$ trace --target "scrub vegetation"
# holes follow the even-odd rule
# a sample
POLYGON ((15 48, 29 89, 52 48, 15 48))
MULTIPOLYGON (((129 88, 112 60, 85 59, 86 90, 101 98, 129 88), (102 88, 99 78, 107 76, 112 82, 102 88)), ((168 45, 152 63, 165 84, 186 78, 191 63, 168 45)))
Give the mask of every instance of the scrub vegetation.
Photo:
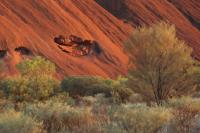
POLYGON ((61 80, 56 79, 56 66, 49 61, 39 56, 24 60, 16 66, 19 71, 19 75, 13 77, 3 75, 5 64, 0 62, 0 95, 0 133, 193 133, 198 132, 199 128, 200 112, 199 83, 200 81, 199 66, 198 62, 191 57, 192 53, 192 49, 188 47, 185 43, 176 37, 175 26, 162 22, 149 27, 145 26, 136 29, 131 37, 125 44, 125 48, 130 58, 130 66, 128 76, 120 76, 114 79, 90 76, 68 76, 61 80))

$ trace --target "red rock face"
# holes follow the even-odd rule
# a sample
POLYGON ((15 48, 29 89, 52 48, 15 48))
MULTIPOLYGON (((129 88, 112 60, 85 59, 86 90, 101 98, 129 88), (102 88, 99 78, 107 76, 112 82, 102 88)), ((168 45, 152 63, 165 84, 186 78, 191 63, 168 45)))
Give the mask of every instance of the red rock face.
POLYGON ((196 27, 200 30, 200 2, 197 0, 167 0, 170 2, 176 7, 177 7, 178 10, 179 8, 180 13, 181 11, 183 15, 196 27))
POLYGON ((59 75, 98 75, 106 77, 114 77, 120 74, 126 74, 128 59, 123 50, 122 45, 127 38, 132 28, 123 24, 124 23, 113 16, 94 1, 88 0, 17 0, 0 0, 0 50, 6 50, 7 52, 6 56, 0 59, 4 60, 10 73, 16 73, 15 65, 20 62, 24 57, 15 48, 22 47, 29 50, 33 54, 28 56, 40 55, 54 62, 58 68, 59 75), (54 37, 61 34, 66 36, 73 34, 89 40, 96 40, 101 46, 104 52, 99 55, 90 55, 82 57, 73 57, 61 51, 55 44, 54 37))
MULTIPOLYGON (((178 37, 184 40, 194 49, 195 55, 199 60, 200 58, 200 33, 199 29, 200 25, 200 2, 197 0, 121 0, 123 8, 120 8, 120 10, 115 10, 115 11, 114 15, 120 19, 122 19, 126 22, 130 24, 134 27, 140 26, 144 24, 149 25, 158 22, 162 20, 167 21, 171 23, 176 25, 178 37)), ((110 3, 107 2, 107 0, 95 0, 106 9, 112 13, 114 12, 109 8, 116 4, 115 3, 119 1, 120 0, 114 0, 110 3)))
POLYGON ((8 68, 8 70, 11 74, 16 73, 15 65, 24 59, 24 53, 32 53, 25 56, 31 56, 40 55, 50 60, 56 64, 58 72, 60 76, 69 75, 97 75, 107 77, 115 77, 120 74, 127 74, 128 58, 123 49, 123 45, 132 31, 134 27, 144 24, 152 25, 151 24, 161 20, 166 20, 176 25, 179 37, 189 43, 190 46, 194 48, 195 54, 200 60, 200 31, 198 30, 199 22, 199 2, 196 0, 119 0, 97 0, 98 3, 93 0, 0 0, 0 52, 1 56, 0 60, 4 60, 8 68), (57 47, 54 41, 54 37, 58 35, 63 35, 68 36, 72 34, 88 40, 96 40, 104 52, 98 55, 91 55, 80 57, 74 57, 65 53, 57 47))

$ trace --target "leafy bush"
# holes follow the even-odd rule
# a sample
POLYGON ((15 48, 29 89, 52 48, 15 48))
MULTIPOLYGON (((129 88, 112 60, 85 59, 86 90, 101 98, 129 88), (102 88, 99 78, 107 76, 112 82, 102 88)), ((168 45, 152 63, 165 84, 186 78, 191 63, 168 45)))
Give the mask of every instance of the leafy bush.
POLYGON ((157 108, 151 108, 144 105, 136 105, 133 104, 131 105, 122 106, 111 108, 110 113, 111 117, 111 121, 118 125, 116 126, 122 128, 121 130, 123 131, 135 133, 153 133, 157 132, 171 120, 173 116, 170 110, 163 108, 155 107, 157 108))
POLYGON ((175 132, 180 133, 189 133, 194 131, 197 126, 197 121, 196 119, 200 112, 200 100, 199 98, 183 97, 182 98, 172 99, 169 100, 165 105, 165 106, 169 108, 173 108, 174 110, 173 112, 175 117, 173 121, 172 122, 172 126, 175 132))
POLYGON ((21 75, 17 77, 12 78, 8 78, 2 81, 1 83, 1 87, 6 95, 8 97, 13 100, 17 102, 26 101, 30 101, 47 99, 48 97, 53 95, 55 92, 59 91, 59 82, 54 78, 55 70, 55 65, 52 63, 40 57, 36 57, 31 60, 29 59, 23 61, 17 65, 21 75))
POLYGON ((120 76, 115 80, 108 79, 105 81, 110 87, 111 89, 112 87, 112 96, 116 103, 117 102, 125 102, 129 100, 130 96, 134 94, 133 90, 129 88, 128 89, 127 83, 128 79, 120 76))
POLYGON ((21 114, 23 113, 12 111, 14 110, 10 110, 6 112, 0 114, 0 132, 3 133, 44 133, 44 130, 42 128, 42 123, 40 122, 35 121, 34 119, 28 116, 21 114))
POLYGON ((197 110, 200 110, 200 98, 184 97, 180 97, 182 98, 176 98, 170 99, 165 103, 165 107, 177 109, 180 108, 185 108, 185 107, 197 110))
POLYGON ((175 96, 190 93, 196 88, 197 82, 196 84, 197 77, 196 75, 197 71, 196 62, 192 59, 191 55, 192 53, 192 49, 182 41, 176 37, 176 31, 175 26, 164 22, 160 22, 162 23, 152 25, 151 27, 144 26, 134 30, 133 36, 131 36, 128 42, 125 47, 132 63, 129 69, 129 77, 128 75, 130 87, 135 91, 142 94, 148 100, 154 99, 158 105, 162 105, 162 102, 169 98, 171 96, 175 96))
POLYGON ((28 92, 29 94, 28 90, 29 92, 28 84, 28 80, 21 77, 19 77, 15 78, 6 79, 2 82, 1 86, 3 89, 3 91, 6 97, 15 101, 20 101, 29 100, 29 97, 30 99, 28 92))
POLYGON ((45 129, 49 132, 69 131, 78 132, 84 132, 84 130, 88 130, 93 126, 95 126, 96 120, 95 121, 95 117, 89 110, 82 108, 73 108, 69 106, 66 104, 53 101, 46 101, 48 102, 30 105, 25 109, 25 113, 30 115, 33 117, 34 117, 43 122, 44 126, 45 129))
POLYGON ((200 110, 198 110, 194 108, 185 107, 181 107, 181 108, 176 109, 174 112, 175 117, 173 121, 172 120, 173 126, 173 128, 176 133, 193 133, 197 127, 197 117, 200 111, 200 110))
POLYGON ((38 56, 34 57, 34 58, 30 60, 31 59, 27 59, 18 64, 17 63, 17 68, 18 68, 22 76, 35 77, 37 77, 43 75, 47 75, 51 76, 55 74, 56 70, 56 68, 54 64, 47 60, 39 56, 38 56))
POLYGON ((36 99, 41 100, 46 99, 55 94, 55 93, 59 91, 59 82, 55 79, 51 77, 48 76, 50 75, 41 75, 41 76, 36 79, 37 78, 30 78, 28 83, 29 83, 28 85, 29 89, 29 95, 33 98, 31 99, 36 99))
POLYGON ((68 77, 64 78, 64 79, 61 83, 61 89, 68 92, 71 95, 78 95, 82 96, 89 95, 94 95, 98 93, 104 93, 108 96, 111 95, 111 90, 110 86, 107 85, 104 81, 104 79, 96 77, 89 77, 85 76, 81 77, 71 76, 73 77, 68 77))
POLYGON ((133 93, 133 92, 129 87, 128 89, 126 85, 127 79, 125 78, 120 77, 115 80, 99 78, 97 77, 88 77, 84 76, 82 77, 78 77, 72 76, 74 77, 67 77, 62 81, 61 86, 62 90, 66 91, 71 95, 89 96, 93 96, 96 94, 100 93, 104 93, 106 97, 107 96, 112 96, 117 100, 122 101, 126 101, 133 93))
POLYGON ((28 101, 41 100, 46 99, 53 95, 54 93, 58 88, 58 82, 50 77, 43 75, 41 75, 36 82, 33 78, 29 78, 19 77, 5 79, 2 83, 1 86, 6 97, 13 100, 17 102, 28 101))

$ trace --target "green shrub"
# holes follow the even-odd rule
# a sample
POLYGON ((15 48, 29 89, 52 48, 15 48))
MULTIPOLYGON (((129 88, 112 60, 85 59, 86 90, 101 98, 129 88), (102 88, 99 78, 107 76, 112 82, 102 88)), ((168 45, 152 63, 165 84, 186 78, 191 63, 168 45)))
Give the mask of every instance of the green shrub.
POLYGON ((0 114, 0 133, 42 133, 46 132, 42 129, 42 123, 40 122, 35 121, 34 119, 19 112, 15 112, 15 111, 10 110, 6 112, 0 114))
POLYGON ((34 58, 30 60, 31 59, 27 59, 18 64, 17 63, 17 68, 18 68, 22 76, 33 77, 37 77, 43 75, 47 75, 51 76, 55 74, 56 70, 56 68, 54 64, 47 60, 39 56, 38 56, 34 57, 34 58))
POLYGON ((125 102, 129 100, 130 96, 134 94, 133 90, 129 88, 128 89, 127 83, 128 79, 120 76, 117 79, 113 80, 110 79, 109 81, 108 78, 105 82, 110 86, 111 89, 112 87, 112 96, 116 103, 117 102, 125 102))
POLYGON ((111 89, 109 85, 107 85, 104 81, 104 79, 96 77, 89 77, 85 76, 81 77, 77 76, 71 76, 73 77, 68 77, 64 78, 64 79, 61 83, 61 89, 67 92, 71 95, 73 96, 74 95, 86 96, 89 95, 94 95, 98 93, 103 93, 107 95, 107 96, 111 95, 111 89))
POLYGON ((133 92, 129 87, 128 89, 126 85, 127 79, 125 78, 120 77, 115 80, 99 78, 97 77, 85 77, 87 76, 80 77, 76 76, 78 77, 72 76, 74 77, 67 77, 62 81, 61 86, 62 90, 66 91, 67 92, 71 95, 90 96, 94 96, 95 94, 102 93, 106 95, 104 96, 113 96, 114 99, 122 102, 127 101, 129 97, 133 94, 133 92))
POLYGON ((29 94, 28 90, 29 92, 28 84, 28 80, 24 78, 20 77, 16 77, 14 78, 9 78, 4 80, 1 85, 3 89, 3 91, 6 97, 13 100, 18 102, 19 101, 29 100, 29 97, 30 99, 28 92, 29 94))
POLYGON ((37 56, 32 59, 33 60, 27 59, 18 64, 17 65, 17 69, 18 68, 20 72, 20 76, 12 78, 8 78, 2 81, 0 85, 4 92, 7 97, 17 102, 26 101, 30 101, 41 100, 46 99, 54 94, 59 91, 59 82, 54 78, 55 70, 55 65, 47 60, 41 57, 37 56))
POLYGON ((57 92, 59 91, 59 82, 55 79, 51 77, 48 75, 41 75, 40 77, 36 78, 30 78, 28 83, 30 84, 28 84, 29 90, 29 94, 31 98, 32 96, 32 99, 36 99, 41 100, 46 99, 53 95, 57 92))
POLYGON ((17 102, 27 101, 31 101, 40 100, 46 99, 53 95, 56 90, 58 90, 58 82, 54 79, 45 75, 43 75, 39 76, 36 81, 34 78, 30 78, 18 77, 5 79, 2 83, 1 86, 6 97, 13 100, 17 102))

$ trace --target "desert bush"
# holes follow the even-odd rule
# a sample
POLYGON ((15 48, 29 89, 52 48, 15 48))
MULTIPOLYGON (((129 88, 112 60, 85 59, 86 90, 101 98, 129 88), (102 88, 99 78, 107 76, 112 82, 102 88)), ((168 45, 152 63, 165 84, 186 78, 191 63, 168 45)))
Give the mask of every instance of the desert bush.
POLYGON ((29 99, 28 90, 29 92, 28 84, 28 80, 24 78, 20 77, 13 77, 15 78, 10 78, 6 79, 2 82, 1 86, 3 89, 4 95, 9 99, 11 99, 17 102, 20 101, 18 102, 22 101, 27 100, 29 99))
POLYGON ((37 56, 32 59, 27 59, 18 64, 17 63, 17 68, 18 68, 22 76, 33 77, 38 77, 42 75, 46 75, 53 76, 55 74, 56 70, 56 68, 54 64, 47 60, 39 56, 37 56))
POLYGON ((58 81, 52 77, 49 77, 49 75, 41 75, 41 76, 36 79, 37 78, 30 78, 28 83, 29 91, 29 95, 30 95, 32 99, 40 100, 47 99, 51 96, 56 94, 59 90, 59 81, 58 81))
POLYGON ((187 107, 188 108, 192 108, 196 110, 200 110, 200 98, 194 98, 187 96, 189 97, 174 98, 168 100, 164 105, 165 107, 170 108, 178 109, 179 108, 183 108, 187 107))
POLYGON ((160 22, 162 23, 152 25, 151 27, 144 26, 136 29, 125 46, 126 51, 129 55, 131 63, 129 70, 129 86, 134 89, 134 91, 140 93, 149 100, 154 99, 158 105, 162 105, 162 102, 172 96, 177 96, 185 94, 190 93, 195 90, 196 84, 196 74, 197 70, 196 63, 191 57, 192 49, 183 42, 176 37, 176 31, 175 26, 164 22, 160 22))
POLYGON ((133 93, 129 98, 129 102, 132 103, 140 103, 144 102, 142 95, 135 93, 133 93))
POLYGON ((73 76, 71 77, 67 77, 61 82, 61 86, 62 90, 66 91, 67 92, 71 95, 76 95, 85 96, 94 95, 98 93, 103 93, 107 95, 111 95, 111 89, 104 81, 104 79, 96 77, 92 77, 84 76, 81 77, 77 76, 73 76))
POLYGON ((173 121, 172 120, 173 126, 172 125, 173 129, 176 133, 193 133, 197 127, 197 119, 196 119, 199 113, 199 110, 195 109, 196 108, 184 107, 179 107, 181 108, 177 108, 174 112, 174 115, 175 117, 173 121))
POLYGON ((95 97, 91 96, 86 96, 82 98, 83 104, 86 106, 93 106, 97 101, 97 99, 95 97))
POLYGON ((115 88, 112 92, 112 97, 114 102, 120 103, 129 101, 130 96, 134 94, 132 90, 129 88, 115 88))
POLYGON ((34 99, 41 99, 46 98, 54 93, 59 91, 59 81, 54 78, 56 72, 56 68, 54 64, 47 60, 41 57, 37 56, 30 60, 30 59, 25 60, 18 64, 17 63, 17 68, 18 68, 22 77, 28 79, 28 84, 29 90, 31 94, 34 99))
POLYGON ((100 93, 106 94, 104 95, 107 97, 112 95, 115 100, 124 102, 128 100, 128 99, 133 93, 133 92, 129 87, 128 89, 126 85, 127 79, 125 78, 120 77, 115 80, 109 79, 105 79, 97 77, 85 77, 87 76, 80 77, 76 77, 72 76, 74 77, 67 77, 62 81, 61 86, 62 90, 66 91, 67 92, 71 95, 89 96, 93 96, 100 93))
POLYGON ((17 65, 18 70, 19 68, 20 74, 18 77, 11 77, 6 79, 2 81, 0 85, 7 97, 17 102, 26 101, 30 101, 41 100, 46 99, 54 94, 59 91, 59 81, 54 78, 55 70, 55 65, 52 63, 40 57, 34 57, 32 60, 28 59, 25 60, 18 64, 17 65))
POLYGON ((133 90, 129 88, 128 89, 127 83, 128 79, 120 76, 118 78, 114 80, 108 79, 105 81, 110 87, 111 89, 112 87, 112 96, 114 101, 119 103, 123 102, 127 102, 129 100, 130 96, 134 94, 133 90))
POLYGON ((0 132, 3 133, 42 133, 46 132, 42 129, 42 123, 40 122, 38 122, 34 119, 19 112, 16 112, 12 110, 9 110, 3 113, 0 113, 0 132))
POLYGON ((117 124, 117 126, 123 128, 120 130, 133 133, 154 133, 158 131, 169 122, 170 122, 173 116, 171 112, 172 111, 165 108, 155 107, 157 108, 151 108, 144 105, 131 104, 131 105, 122 106, 111 108, 110 112, 109 113, 111 117, 111 121, 117 124))
POLYGON ((42 75, 36 79, 39 79, 36 81, 35 82, 34 78, 27 78, 19 76, 18 77, 10 78, 5 79, 2 83, 1 86, 6 97, 16 102, 30 101, 41 100, 46 99, 53 95, 58 88, 59 85, 57 81, 46 75, 42 75))
POLYGON ((44 103, 40 103, 27 106, 25 110, 24 109, 25 113, 43 122, 44 126, 45 129, 49 132, 57 132, 65 130, 65 131, 76 132, 85 132, 88 130, 96 130, 91 128, 93 127, 91 126, 95 126, 96 120, 95 121, 95 116, 88 110, 85 108, 75 108, 71 107, 65 103, 63 103, 52 101, 48 101, 44 103))
POLYGON ((174 112, 173 110, 174 117, 175 116, 172 122, 172 126, 174 131, 178 133, 190 133, 194 131, 197 127, 197 118, 199 117, 200 109, 200 99, 198 98, 184 97, 180 97, 182 98, 175 98, 168 100, 168 102, 164 105, 168 108, 173 108, 174 112))

